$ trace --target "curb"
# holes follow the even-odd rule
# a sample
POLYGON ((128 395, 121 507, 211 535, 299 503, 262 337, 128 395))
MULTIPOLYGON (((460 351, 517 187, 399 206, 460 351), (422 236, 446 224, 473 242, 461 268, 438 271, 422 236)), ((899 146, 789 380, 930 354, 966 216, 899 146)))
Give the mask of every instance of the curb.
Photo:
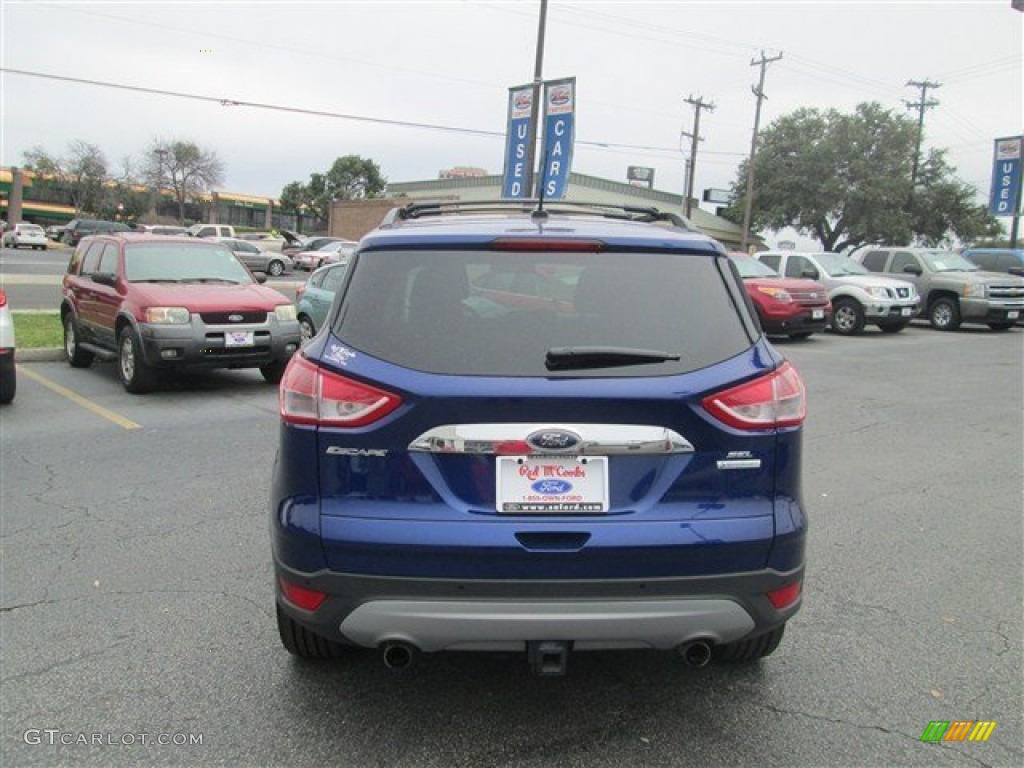
POLYGON ((65 360, 65 356, 63 348, 59 347, 55 348, 16 348, 15 355, 15 359, 17 363, 30 362, 57 362, 65 360))

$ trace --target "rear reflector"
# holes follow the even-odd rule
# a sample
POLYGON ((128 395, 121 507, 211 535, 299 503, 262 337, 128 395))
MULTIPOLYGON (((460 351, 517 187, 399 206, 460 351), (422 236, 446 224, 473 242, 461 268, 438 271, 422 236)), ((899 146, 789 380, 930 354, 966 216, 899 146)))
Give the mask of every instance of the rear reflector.
POLYGON ((326 593, 321 592, 309 589, 287 581, 283 578, 279 578, 279 583, 282 595, 288 602, 304 610, 311 611, 315 611, 323 602, 327 597, 326 593))
POLYGON ((803 382, 796 369, 786 362, 772 373, 704 398, 701 404, 710 414, 727 425, 744 430, 762 430, 798 426, 806 419, 806 395, 803 382))
POLYGON ((786 586, 767 593, 767 596, 775 609, 781 610, 794 604, 801 594, 801 582, 795 582, 786 586))
POLYGON ((287 423, 342 427, 360 427, 374 422, 391 412, 401 404, 401 398, 396 395, 322 369, 298 353, 291 358, 281 382, 279 394, 279 404, 281 419, 287 423))

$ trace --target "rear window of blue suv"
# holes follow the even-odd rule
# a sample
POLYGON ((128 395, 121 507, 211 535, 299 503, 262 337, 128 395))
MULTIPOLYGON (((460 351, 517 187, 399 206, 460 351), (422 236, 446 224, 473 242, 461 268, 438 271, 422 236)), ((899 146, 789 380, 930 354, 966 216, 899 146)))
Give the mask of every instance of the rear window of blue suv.
POLYGON ((576 651, 639 648, 676 652, 689 664, 757 659, 773 652, 801 601, 806 523, 800 486, 801 429, 807 406, 799 373, 763 337, 734 267, 720 245, 654 210, 607 213, 584 206, 486 212, 412 204, 362 240, 335 300, 325 330, 292 358, 280 390, 281 438, 274 473, 271 516, 278 627, 285 649, 304 658, 339 658, 354 646, 379 648, 388 667, 407 667, 419 654, 451 650, 522 651, 537 674, 563 674, 576 651))

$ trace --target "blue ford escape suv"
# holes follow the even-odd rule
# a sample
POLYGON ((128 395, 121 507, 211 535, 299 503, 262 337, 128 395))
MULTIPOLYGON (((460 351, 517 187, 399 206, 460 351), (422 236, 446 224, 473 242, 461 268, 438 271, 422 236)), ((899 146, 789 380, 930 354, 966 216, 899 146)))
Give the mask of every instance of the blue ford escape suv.
POLYGON ((272 536, 278 624, 284 647, 302 658, 333 658, 352 645, 381 649, 386 665, 406 667, 418 653, 448 650, 523 651, 537 674, 563 674, 571 651, 642 648, 676 650, 689 664, 752 660, 774 652, 801 600, 806 524, 801 493, 801 429, 805 416, 805 389, 799 374, 764 338, 735 268, 718 242, 686 229, 683 220, 650 208, 522 202, 417 204, 394 210, 355 252, 323 331, 293 357, 280 385, 280 443, 272 489, 272 536))

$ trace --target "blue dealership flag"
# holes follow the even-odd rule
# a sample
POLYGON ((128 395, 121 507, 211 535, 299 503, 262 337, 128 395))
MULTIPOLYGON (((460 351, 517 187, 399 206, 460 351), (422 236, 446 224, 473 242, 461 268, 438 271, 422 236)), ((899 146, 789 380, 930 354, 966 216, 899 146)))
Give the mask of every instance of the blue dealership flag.
POLYGON ((573 77, 545 82, 544 102, 545 106, 544 136, 541 179, 543 197, 547 199, 561 199, 566 195, 571 168, 574 137, 575 87, 577 80, 573 77))
POLYGON ((995 216, 1016 216, 1019 211, 1019 198, 1021 186, 1021 161, 1023 136, 999 138, 995 140, 993 172, 989 206, 989 213, 995 216))
POLYGON ((502 198, 510 199, 526 198, 530 196, 527 182, 530 176, 530 171, 528 167, 530 122, 533 111, 533 85, 513 87, 509 89, 508 115, 505 158, 502 189, 502 198))

